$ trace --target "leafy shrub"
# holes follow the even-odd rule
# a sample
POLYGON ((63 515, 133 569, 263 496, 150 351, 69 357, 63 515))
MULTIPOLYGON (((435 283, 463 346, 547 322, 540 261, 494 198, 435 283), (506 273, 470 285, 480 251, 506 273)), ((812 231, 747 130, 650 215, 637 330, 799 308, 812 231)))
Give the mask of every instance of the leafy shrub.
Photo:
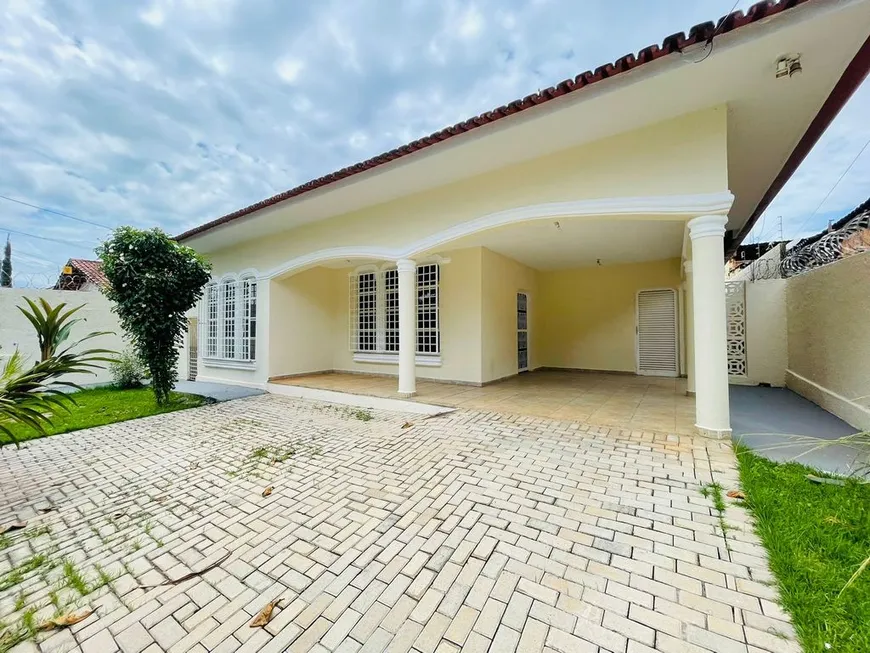
POLYGON ((120 389, 129 389, 143 386, 143 380, 147 378, 148 374, 148 370, 134 350, 129 349, 122 352, 110 368, 114 381, 114 385, 120 389))
POLYGON ((176 242, 160 229, 141 230, 130 227, 120 227, 113 232, 112 237, 97 248, 108 284, 102 291, 115 303, 113 308, 140 358, 148 367, 151 377, 151 386, 158 404, 163 405, 168 399, 177 377, 178 348, 187 325, 186 314, 202 296, 204 286, 210 279, 210 265, 192 249, 176 242))

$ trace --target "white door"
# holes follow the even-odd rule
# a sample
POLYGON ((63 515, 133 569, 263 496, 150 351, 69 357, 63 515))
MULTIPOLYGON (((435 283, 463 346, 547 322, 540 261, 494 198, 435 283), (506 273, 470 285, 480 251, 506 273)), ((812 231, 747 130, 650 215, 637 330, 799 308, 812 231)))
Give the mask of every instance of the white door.
POLYGON ((517 339, 518 361, 518 372, 528 371, 529 367, 528 346, 528 298, 526 293, 517 293, 517 339))
POLYGON ((676 292, 672 289, 641 290, 637 297, 637 360, 638 374, 658 376, 678 376, 678 337, 676 292))

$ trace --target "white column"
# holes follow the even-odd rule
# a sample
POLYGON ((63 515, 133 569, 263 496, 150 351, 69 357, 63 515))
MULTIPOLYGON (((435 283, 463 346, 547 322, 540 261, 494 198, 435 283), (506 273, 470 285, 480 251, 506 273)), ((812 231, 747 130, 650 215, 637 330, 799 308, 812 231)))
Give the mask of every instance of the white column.
POLYGON ((415 363, 416 351, 417 296, 416 285, 416 264, 413 260, 404 259, 397 261, 398 281, 399 315, 399 372, 398 393, 405 396, 412 396, 416 394, 416 367, 415 363))
POLYGON ((695 367, 694 344, 694 319, 693 310, 694 304, 693 300, 692 261, 686 261, 683 263, 686 277, 685 288, 685 299, 686 303, 685 308, 686 324, 685 328, 686 350, 687 393, 695 395, 695 367))
POLYGON ((730 437, 729 394, 727 364, 726 316, 726 302, 724 268, 724 240, 726 217, 718 215, 696 217, 688 223, 692 245, 692 284, 696 406, 696 427, 700 434, 719 438, 730 437))

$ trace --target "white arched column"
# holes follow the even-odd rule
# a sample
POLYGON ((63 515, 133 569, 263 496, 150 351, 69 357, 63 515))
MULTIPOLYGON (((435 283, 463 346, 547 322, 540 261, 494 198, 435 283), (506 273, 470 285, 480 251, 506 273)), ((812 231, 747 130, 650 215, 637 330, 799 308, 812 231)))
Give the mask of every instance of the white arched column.
POLYGON ((397 261, 398 283, 399 317, 399 370, 398 391, 400 395, 411 397, 416 394, 416 342, 417 302, 416 279, 416 262, 409 259, 401 259, 397 261))
POLYGON ((727 217, 720 215, 696 217, 687 224, 692 242, 692 303, 694 340, 696 409, 696 427, 702 435, 720 438, 730 437, 731 431, 730 425, 727 357, 726 298, 724 268, 724 236, 727 217))

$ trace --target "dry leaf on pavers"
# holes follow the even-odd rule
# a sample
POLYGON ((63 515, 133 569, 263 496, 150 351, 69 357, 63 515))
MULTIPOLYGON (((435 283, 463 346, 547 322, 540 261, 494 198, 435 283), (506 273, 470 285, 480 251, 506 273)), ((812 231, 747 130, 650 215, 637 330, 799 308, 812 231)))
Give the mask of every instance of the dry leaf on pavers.
POLYGON ((189 572, 176 579, 163 581, 163 582, 153 585, 139 585, 138 587, 142 589, 149 589, 161 586, 176 585, 188 580, 199 576, 219 566, 229 558, 232 552, 227 552, 223 557, 200 570, 189 572))
POLYGON ((731 498, 743 500, 746 498, 744 492, 740 490, 732 490, 727 492, 727 497, 731 498))
POLYGON ((274 487, 270 485, 265 488, 262 492, 262 496, 265 497, 269 496, 272 492, 274 488, 274 487))
POLYGON ((54 506, 48 506, 50 507, 39 508, 38 511, 42 514, 44 514, 55 511, 58 509, 54 506))
POLYGON ((0 535, 17 530, 20 530, 26 528, 28 522, 24 521, 20 521, 18 522, 13 522, 0 526, 0 535))
POLYGON ((265 627, 269 622, 274 608, 279 606, 279 605, 284 599, 280 598, 266 604, 253 620, 249 624, 250 628, 261 627, 265 627))
POLYGON ((407 422, 405 422, 402 426, 401 428, 404 429, 411 428, 413 425, 413 423, 407 422))
POLYGON ((94 610, 89 609, 78 613, 71 613, 50 619, 39 625, 39 630, 50 630, 68 627, 76 624, 84 620, 93 614, 94 610))

